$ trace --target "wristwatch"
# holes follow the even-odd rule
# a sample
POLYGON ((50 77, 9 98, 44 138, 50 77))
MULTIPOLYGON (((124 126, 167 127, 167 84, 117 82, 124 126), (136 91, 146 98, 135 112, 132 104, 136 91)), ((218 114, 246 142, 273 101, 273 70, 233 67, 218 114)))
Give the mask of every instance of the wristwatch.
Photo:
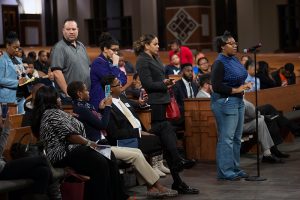
POLYGON ((91 142, 92 143, 89 139, 85 146, 91 146, 91 142))

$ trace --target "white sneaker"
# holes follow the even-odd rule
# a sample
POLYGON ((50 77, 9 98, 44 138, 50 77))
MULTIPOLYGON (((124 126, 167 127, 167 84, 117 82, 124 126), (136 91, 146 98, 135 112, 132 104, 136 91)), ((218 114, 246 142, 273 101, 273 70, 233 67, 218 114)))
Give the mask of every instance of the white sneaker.
POLYGON ((153 166, 153 168, 155 172, 156 173, 161 177, 166 177, 166 174, 161 171, 156 167, 154 168, 153 166))
POLYGON ((169 174, 170 173, 170 169, 165 166, 164 165, 162 160, 160 161, 158 161, 158 169, 162 172, 166 174, 169 174))

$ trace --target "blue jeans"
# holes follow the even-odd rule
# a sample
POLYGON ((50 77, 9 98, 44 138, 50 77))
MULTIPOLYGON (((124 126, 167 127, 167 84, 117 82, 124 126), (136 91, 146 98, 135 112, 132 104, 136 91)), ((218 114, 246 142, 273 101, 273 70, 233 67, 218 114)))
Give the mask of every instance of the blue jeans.
POLYGON ((211 97, 211 108, 215 116, 216 121, 217 125, 218 138, 216 154, 217 168, 217 175, 219 179, 232 179, 238 176, 244 172, 240 168, 240 155, 241 139, 243 127, 244 119, 244 103, 242 98, 234 97, 223 98, 217 93, 213 93, 211 97))
POLYGON ((16 98, 17 100, 17 113, 20 114, 24 114, 25 112, 24 106, 26 106, 24 104, 26 100, 24 97, 18 97, 16 98))

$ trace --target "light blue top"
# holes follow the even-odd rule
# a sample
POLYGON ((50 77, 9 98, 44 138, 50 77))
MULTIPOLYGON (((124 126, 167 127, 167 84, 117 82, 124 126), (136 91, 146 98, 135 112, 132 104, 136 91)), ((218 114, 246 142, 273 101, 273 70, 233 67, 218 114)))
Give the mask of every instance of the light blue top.
MULTIPOLYGON (((252 88, 248 90, 246 90, 246 92, 250 92, 255 91, 255 77, 248 74, 248 75, 245 81, 247 84, 247 82, 251 82, 252 84, 252 88)), ((257 90, 260 90, 260 80, 261 79, 257 78, 257 90)))
MULTIPOLYGON (((17 102, 16 101, 16 93, 18 85, 18 80, 17 65, 14 64, 8 54, 5 52, 0 58, 0 102, 13 103, 17 102)), ((21 59, 19 58, 15 58, 20 62, 18 63, 22 63, 21 59)))

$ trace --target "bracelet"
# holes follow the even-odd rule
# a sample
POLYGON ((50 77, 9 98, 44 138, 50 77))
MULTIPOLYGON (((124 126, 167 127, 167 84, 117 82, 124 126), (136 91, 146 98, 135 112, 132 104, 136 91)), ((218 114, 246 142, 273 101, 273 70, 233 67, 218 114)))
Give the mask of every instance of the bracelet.
POLYGON ((89 139, 88 142, 84 145, 87 146, 91 146, 91 142, 92 143, 89 139))

